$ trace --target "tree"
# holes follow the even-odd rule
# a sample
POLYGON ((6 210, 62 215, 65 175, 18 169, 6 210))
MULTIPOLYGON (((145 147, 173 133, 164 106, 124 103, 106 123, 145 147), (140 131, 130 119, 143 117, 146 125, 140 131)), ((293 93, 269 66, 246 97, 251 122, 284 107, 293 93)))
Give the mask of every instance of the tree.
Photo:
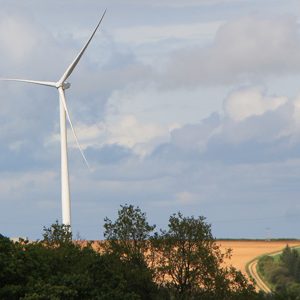
POLYGON ((7 238, 0 235, 0 299, 7 300, 23 299, 30 300, 65 299, 69 300, 100 299, 130 300, 147 299, 141 290, 143 286, 139 280, 140 272, 134 273, 135 270, 126 262, 120 260, 116 255, 108 254, 102 254, 95 252, 89 243, 85 248, 72 242, 69 228, 56 222, 49 228, 44 228, 44 239, 40 241, 28 243, 13 243, 7 238))
POLYGON ((146 252, 149 248, 149 239, 156 226, 155 225, 151 225, 147 222, 146 215, 139 207, 135 207, 132 205, 121 205, 121 208, 118 212, 118 217, 115 222, 106 217, 104 227, 104 236, 107 241, 107 249, 119 255, 122 259, 131 261, 134 260, 144 260, 146 252))
POLYGON ((131 288, 138 293, 141 299, 154 299, 154 294, 157 293, 156 285, 153 281, 153 272, 149 267, 149 263, 151 255, 151 249, 149 240, 152 232, 155 228, 155 225, 151 225, 147 222, 146 215, 139 207, 135 207, 132 205, 121 205, 121 208, 118 212, 118 217, 114 222, 106 217, 104 227, 104 237, 106 238, 105 249, 108 254, 112 254, 118 257, 124 264, 124 275, 127 281, 132 284, 131 288))
POLYGON ((0 299, 18 299, 22 294, 22 288, 21 286, 24 279, 23 275, 21 271, 20 261, 18 255, 19 252, 18 245, 10 240, 10 239, 0 234, 0 299))
POLYGON ((44 227, 43 229, 44 233, 43 234, 43 238, 42 242, 48 246, 51 247, 58 247, 66 245, 72 245, 72 234, 70 225, 60 224, 59 223, 57 219, 56 222, 53 224, 48 228, 44 227))
POLYGON ((253 286, 248 284, 244 276, 233 268, 226 268, 222 266, 225 259, 230 257, 230 249, 226 253, 222 253, 211 233, 211 226, 205 222, 205 218, 201 216, 197 218, 193 217, 185 217, 179 212, 169 218, 168 230, 158 232, 153 240, 153 244, 158 255, 156 271, 159 276, 158 279, 163 285, 166 281, 170 289, 174 291, 176 299, 232 299, 233 295, 244 295, 241 299, 245 299, 254 293, 253 286))
POLYGON ((283 251, 280 257, 280 260, 284 266, 288 269, 290 276, 292 276, 296 282, 300 283, 300 257, 298 252, 296 249, 292 249, 287 245, 285 249, 283 251))

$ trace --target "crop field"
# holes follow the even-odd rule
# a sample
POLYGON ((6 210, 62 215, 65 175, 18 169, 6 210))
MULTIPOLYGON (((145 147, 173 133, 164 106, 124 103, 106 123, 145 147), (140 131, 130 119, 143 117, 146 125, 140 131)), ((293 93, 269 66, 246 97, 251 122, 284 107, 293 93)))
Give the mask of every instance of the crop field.
MULTIPOLYGON (((233 266, 244 273, 246 273, 246 264, 258 256, 282 250, 287 244, 291 247, 300 246, 300 240, 277 240, 273 241, 257 240, 218 240, 217 243, 220 247, 223 252, 227 249, 232 249, 232 258, 225 263, 233 266)), ((102 242, 98 241, 95 241, 91 244, 95 251, 102 252, 102 242)))
POLYGON ((230 264, 240 270, 244 273, 246 273, 245 267, 247 263, 256 257, 262 255, 282 250, 287 244, 292 247, 295 246, 300 246, 300 240, 297 241, 293 240, 286 240, 266 241, 260 240, 256 241, 252 240, 219 240, 218 243, 221 247, 222 251, 223 250, 230 248, 232 249, 232 258, 226 263, 230 264))

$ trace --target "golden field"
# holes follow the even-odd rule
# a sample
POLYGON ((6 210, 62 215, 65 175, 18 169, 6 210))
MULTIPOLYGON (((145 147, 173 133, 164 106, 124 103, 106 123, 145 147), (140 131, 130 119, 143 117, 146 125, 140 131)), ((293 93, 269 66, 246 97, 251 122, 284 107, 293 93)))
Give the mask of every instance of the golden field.
MULTIPOLYGON (((231 259, 226 261, 226 264, 231 265, 246 274, 246 266, 248 262, 261 255, 267 254, 279 251, 286 247, 287 243, 291 247, 300 246, 300 240, 281 240, 275 241, 253 240, 217 240, 217 244, 219 245, 223 253, 228 249, 232 249, 232 255, 231 259)), ((93 241, 92 244, 93 249, 98 252, 103 252, 103 241, 93 241)), ((87 243, 82 241, 76 241, 84 246, 87 243)))
POLYGON ((249 240, 242 241, 244 240, 218 240, 217 242, 220 246, 222 250, 228 249, 228 248, 232 249, 232 257, 227 263, 231 265, 245 273, 246 272, 245 268, 247 263, 256 257, 261 255, 270 253, 282 250, 287 244, 291 247, 300 246, 300 241, 291 240, 291 241, 287 240, 281 241, 262 241, 258 240, 258 241, 249 240))

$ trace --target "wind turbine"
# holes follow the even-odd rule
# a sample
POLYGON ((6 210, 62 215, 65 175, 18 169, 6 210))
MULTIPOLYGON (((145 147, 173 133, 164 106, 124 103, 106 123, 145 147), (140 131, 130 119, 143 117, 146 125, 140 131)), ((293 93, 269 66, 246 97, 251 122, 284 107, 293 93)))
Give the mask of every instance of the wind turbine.
POLYGON ((24 79, 0 78, 0 80, 9 81, 14 81, 34 84, 52 87, 57 89, 59 94, 60 112, 60 125, 61 147, 61 189, 62 211, 62 224, 67 225, 71 225, 71 211, 70 196, 69 179, 68 164, 67 141, 66 118, 67 117, 69 123, 75 138, 76 143, 83 158, 88 168, 89 166, 86 158, 80 145, 72 122, 70 116, 67 105, 64 91, 69 88, 70 88, 71 84, 66 81, 72 73, 77 65, 88 46, 94 36, 102 21, 105 15, 106 9, 101 18, 86 44, 84 46, 72 62, 67 68, 65 72, 57 82, 43 81, 30 80, 24 79))

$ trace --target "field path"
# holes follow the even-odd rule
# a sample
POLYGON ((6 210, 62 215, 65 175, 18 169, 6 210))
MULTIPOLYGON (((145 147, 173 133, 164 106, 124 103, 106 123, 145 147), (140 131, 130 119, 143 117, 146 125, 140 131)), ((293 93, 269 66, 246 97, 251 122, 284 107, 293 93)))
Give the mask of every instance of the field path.
MULTIPOLYGON (((246 266, 247 271, 249 272, 250 276, 252 276, 256 282, 256 284, 257 288, 267 293, 271 293, 272 292, 271 290, 264 280, 260 277, 258 272, 257 271, 257 265, 260 258, 261 257, 257 257, 246 266)), ((282 250, 281 250, 279 251, 278 251, 270 253, 266 253, 265 255, 270 256, 275 256, 282 253, 282 250)), ((294 246, 290 248, 299 248, 299 246, 294 246)))
POLYGON ((257 270, 257 265, 259 257, 253 261, 249 263, 248 268, 249 273, 251 277, 255 280, 257 288, 260 290, 261 290, 266 293, 271 293, 271 290, 261 278, 258 273, 257 270))
POLYGON ((274 241, 252 240, 218 240, 217 242, 224 251, 229 248, 232 249, 232 258, 225 263, 231 265, 237 269, 241 271, 247 276, 248 271, 257 283, 256 285, 258 289, 262 290, 268 293, 270 290, 263 281, 258 275, 256 269, 258 258, 262 255, 275 255, 279 253, 284 249, 287 244, 291 247, 295 247, 300 246, 300 240, 280 240, 274 241), (249 262, 248 268, 246 267, 249 262), (251 268, 252 271, 250 271, 250 266, 251 268))

